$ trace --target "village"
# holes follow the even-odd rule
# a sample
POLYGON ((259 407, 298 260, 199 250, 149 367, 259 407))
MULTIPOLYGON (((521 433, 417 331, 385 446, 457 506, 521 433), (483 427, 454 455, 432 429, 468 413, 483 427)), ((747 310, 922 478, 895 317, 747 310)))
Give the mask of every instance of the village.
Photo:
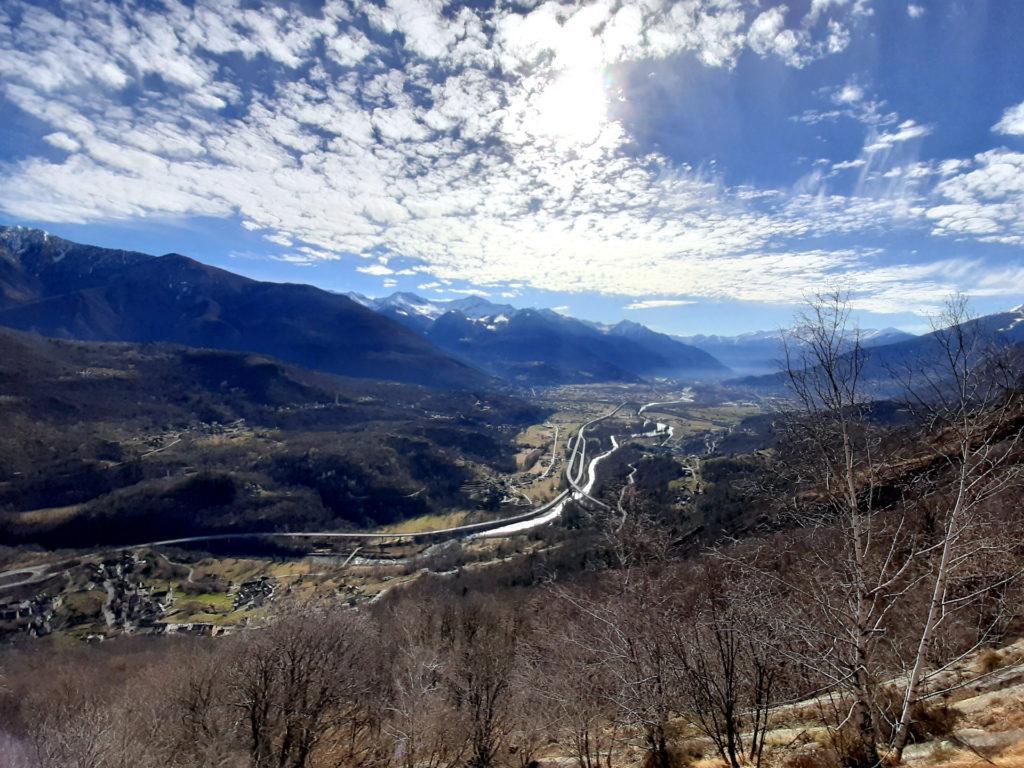
POLYGON ((25 637, 37 638, 60 632, 87 642, 101 642, 111 636, 126 634, 149 635, 172 634, 217 635, 227 632, 234 626, 246 624, 251 617, 268 606, 275 598, 279 580, 265 573, 237 582, 230 580, 216 584, 208 576, 199 581, 192 579, 196 568, 176 564, 163 555, 127 551, 99 558, 74 561, 37 582, 0 591, 0 642, 25 637))

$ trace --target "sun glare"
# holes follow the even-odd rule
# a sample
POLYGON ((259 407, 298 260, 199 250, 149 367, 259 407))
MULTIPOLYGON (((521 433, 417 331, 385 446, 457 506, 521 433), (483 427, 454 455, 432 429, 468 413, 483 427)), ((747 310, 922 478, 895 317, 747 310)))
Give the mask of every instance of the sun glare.
POLYGON ((600 69, 579 68, 565 71, 546 87, 536 102, 537 111, 536 126, 538 133, 574 144, 592 142, 598 137, 607 119, 607 97, 603 74, 600 69))

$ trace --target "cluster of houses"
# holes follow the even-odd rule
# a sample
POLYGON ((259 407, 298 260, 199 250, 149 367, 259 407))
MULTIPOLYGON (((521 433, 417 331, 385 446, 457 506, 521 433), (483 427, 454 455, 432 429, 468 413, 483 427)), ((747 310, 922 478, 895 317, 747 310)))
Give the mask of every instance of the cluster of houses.
POLYGON ((167 614, 174 604, 175 597, 170 584, 164 591, 150 587, 134 575, 140 564, 144 563, 135 552, 125 552, 118 558, 109 558, 96 565, 93 575, 94 581, 102 583, 108 594, 108 602, 104 609, 104 616, 110 628, 131 632, 137 627, 152 627, 167 614))
POLYGON ((233 610, 244 610, 258 608, 273 598, 276 586, 275 580, 267 576, 261 576, 256 579, 241 583, 234 595, 233 610))
MULTIPOLYGON (((176 597, 171 583, 167 581, 165 589, 155 584, 144 559, 134 552, 125 552, 94 563, 84 563, 85 592, 103 591, 102 618, 107 630, 86 636, 87 641, 98 642, 115 633, 219 635, 227 630, 216 623, 188 621, 174 622, 176 597)), ((5 599, 0 597, 0 640, 20 636, 42 637, 67 626, 68 614, 62 595, 41 593, 26 599, 23 594, 5 599)), ((278 581, 268 576, 261 576, 237 585, 229 585, 228 590, 233 595, 232 610, 239 611, 258 609, 274 599, 278 581)))
POLYGON ((0 603, 0 637, 6 634, 25 633, 33 637, 40 637, 50 634, 53 630, 52 622, 56 611, 64 603, 61 595, 51 596, 40 594, 31 598, 0 603))

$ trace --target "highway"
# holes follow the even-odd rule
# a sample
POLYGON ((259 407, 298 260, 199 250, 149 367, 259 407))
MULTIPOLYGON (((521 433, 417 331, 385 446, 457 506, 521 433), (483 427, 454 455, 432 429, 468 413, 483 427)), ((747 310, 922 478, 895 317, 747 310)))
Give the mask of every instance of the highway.
POLYGON ((691 388, 686 388, 681 395, 681 399, 659 402, 653 402, 642 405, 637 412, 638 416, 642 415, 647 409, 656 409, 661 406, 692 403, 694 399, 691 388))
POLYGON ((47 578, 51 564, 38 564, 36 565, 26 566, 0 573, 0 590, 16 587, 31 583, 47 578))
MULTIPOLYGON (((349 540, 355 542, 407 541, 416 542, 447 538, 496 538, 510 536, 551 523, 559 517, 570 500, 580 501, 584 498, 608 510, 608 506, 589 495, 595 483, 598 464, 620 448, 615 436, 612 437, 612 448, 594 457, 586 464, 586 431, 600 422, 613 416, 628 404, 623 402, 610 411, 583 424, 569 440, 572 450, 565 464, 565 475, 570 487, 560 492, 555 498, 527 512, 501 519, 432 530, 401 533, 316 531, 282 532, 255 532, 210 534, 158 540, 111 547, 104 552, 187 545, 207 542, 272 538, 349 540), (582 482, 586 471, 586 483, 582 482)), ((0 573, 0 590, 41 581, 53 575, 60 563, 51 563, 23 567, 0 573)), ((80 557, 94 556, 103 552, 94 552, 80 557)))
POLYGON ((586 450, 586 430, 598 423, 613 416, 627 404, 625 401, 609 412, 582 425, 566 445, 573 447, 565 466, 565 477, 571 488, 549 503, 549 508, 542 514, 532 514, 524 519, 506 524, 490 530, 474 534, 472 538, 495 538, 513 535, 548 524, 558 518, 569 501, 580 501, 585 499, 605 509, 610 509, 603 503, 589 495, 596 481, 596 473, 598 464, 620 448, 615 436, 611 438, 613 448, 591 459, 589 465, 585 462, 586 450), (585 468, 587 472, 587 482, 580 486, 585 468), (578 470, 573 469, 578 463, 578 470))

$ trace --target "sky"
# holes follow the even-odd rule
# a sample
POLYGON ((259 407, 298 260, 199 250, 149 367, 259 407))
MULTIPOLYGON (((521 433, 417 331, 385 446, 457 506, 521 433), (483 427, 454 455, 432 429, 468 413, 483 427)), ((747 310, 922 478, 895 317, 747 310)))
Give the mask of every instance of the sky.
POLYGON ((1024 3, 1002 0, 674 0, 446 3, 441 0, 320 1, 262 4, 224 0, 155 3, 82 0, 48 3, 4 0, 0 19, 0 223, 36 226, 81 242, 157 253, 178 252, 252 277, 381 295, 403 289, 441 300, 474 293, 519 306, 542 306, 598 321, 634 320, 666 332, 731 334, 783 325, 814 292, 836 287, 849 291, 863 326, 922 330, 950 292, 963 291, 981 314, 1024 303, 1024 3))

